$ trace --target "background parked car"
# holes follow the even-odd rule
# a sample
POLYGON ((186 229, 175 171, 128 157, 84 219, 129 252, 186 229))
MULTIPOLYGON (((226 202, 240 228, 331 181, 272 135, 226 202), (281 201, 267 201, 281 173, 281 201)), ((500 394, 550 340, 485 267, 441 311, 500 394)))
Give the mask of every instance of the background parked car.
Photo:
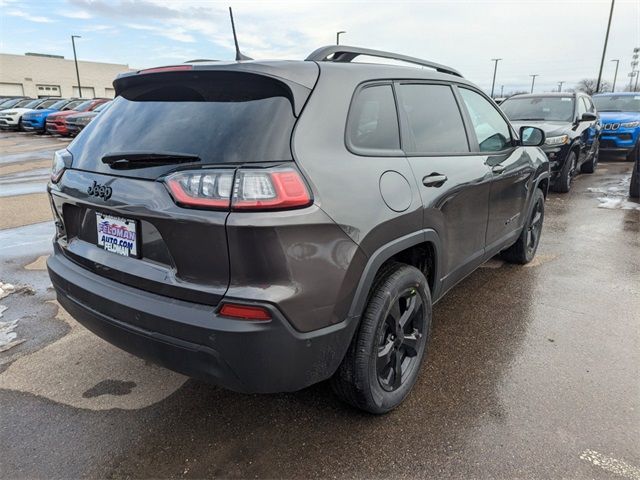
POLYGON ((640 147, 640 92, 626 92, 624 93, 615 93, 597 94, 592 98, 599 112, 602 125, 600 143, 602 151, 624 153, 629 161, 636 161, 640 147))
POLYGON ((66 117, 82 112, 88 112, 100 105, 105 103, 109 100, 105 98, 96 98, 98 99, 87 100, 71 108, 64 108, 63 111, 52 113, 46 117, 45 128, 47 133, 68 136, 69 134, 66 123, 66 117))
POLYGON ((83 129, 102 111, 106 110, 110 106, 112 101, 108 101, 100 104, 92 110, 88 112, 70 115, 65 118, 66 127, 69 135, 76 135, 83 129))
POLYGON ((40 99, 30 99, 19 102, 12 108, 5 109, 0 111, 0 129, 18 129, 23 114, 32 111, 45 109, 57 102, 60 99, 52 99, 42 98, 40 99))
POLYGON ((43 132, 45 131, 46 119, 50 114, 64 110, 70 110, 84 101, 82 100, 72 99, 74 100, 66 99, 62 99, 47 108, 32 112, 28 112, 24 114, 20 123, 21 128, 26 131, 32 131, 43 132))
POLYGON ((25 99, 27 97, 13 97, 15 98, 10 98, 2 100, 0 104, 0 110, 1 110, 15 106, 17 103, 25 99))
POLYGON ((543 93, 537 94, 516 95, 504 101, 500 106, 515 126, 534 125, 545 130, 546 140, 543 149, 549 158, 551 167, 551 185, 557 192, 569 192, 573 178, 578 172, 593 173, 597 165, 599 150, 599 132, 600 126, 596 109, 590 97, 581 93, 543 93))

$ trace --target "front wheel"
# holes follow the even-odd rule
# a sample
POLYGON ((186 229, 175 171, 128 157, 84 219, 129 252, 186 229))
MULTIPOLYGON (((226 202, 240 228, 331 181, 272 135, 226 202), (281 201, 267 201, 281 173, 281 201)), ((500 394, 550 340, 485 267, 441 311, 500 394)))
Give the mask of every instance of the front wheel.
POLYGON ((532 207, 526 222, 518 239, 512 246, 502 252, 501 255, 505 260, 511 263, 524 264, 529 263, 534 257, 538 247, 541 235, 544 217, 544 196, 541 190, 536 188, 532 201, 532 207))
POLYGON ((376 414, 383 414, 397 407, 410 392, 417 378, 430 335, 431 321, 431 298, 427 282, 423 273, 415 267, 399 263, 392 263, 384 268, 375 281, 360 325, 343 361, 332 380, 334 390, 341 399, 355 407, 376 414))
POLYGON ((555 190, 561 193, 566 193, 570 191, 571 186, 573 179, 576 174, 577 164, 577 156, 575 151, 571 151, 567 157, 555 185, 555 190))
POLYGON ((599 158, 599 145, 597 145, 594 153, 591 159, 587 162, 582 165, 581 170, 582 173, 590 173, 588 174, 594 173, 597 167, 598 162, 599 158))

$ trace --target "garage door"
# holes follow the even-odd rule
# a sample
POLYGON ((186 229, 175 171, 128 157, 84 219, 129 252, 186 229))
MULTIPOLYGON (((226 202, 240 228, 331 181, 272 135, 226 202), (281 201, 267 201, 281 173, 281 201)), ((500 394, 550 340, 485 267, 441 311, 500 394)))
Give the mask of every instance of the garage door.
MULTIPOLYGON (((82 90, 82 98, 95 98, 95 92, 93 87, 84 87, 83 85, 82 90)), ((73 94, 72 96, 76 98, 80 97, 79 92, 78 86, 74 86, 73 89, 73 94)))
POLYGON ((0 97, 17 96, 24 96, 23 86, 22 84, 8 83, 0 83, 0 97))

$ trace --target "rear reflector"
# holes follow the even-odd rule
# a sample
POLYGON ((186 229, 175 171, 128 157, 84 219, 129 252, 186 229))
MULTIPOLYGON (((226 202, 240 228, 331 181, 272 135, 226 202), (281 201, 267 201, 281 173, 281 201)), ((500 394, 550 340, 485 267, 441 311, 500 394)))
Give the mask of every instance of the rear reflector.
POLYGON ((264 321, 271 320, 271 314, 266 308, 255 306, 241 305, 228 303, 224 303, 219 312, 221 316, 238 319, 251 320, 257 320, 264 321))

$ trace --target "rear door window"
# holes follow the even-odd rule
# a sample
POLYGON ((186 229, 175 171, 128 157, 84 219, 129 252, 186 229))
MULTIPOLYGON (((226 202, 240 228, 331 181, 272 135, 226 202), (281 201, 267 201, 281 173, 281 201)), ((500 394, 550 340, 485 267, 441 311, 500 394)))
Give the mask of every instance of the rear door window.
POLYGON ((347 130, 347 141, 351 149, 357 152, 368 153, 375 151, 393 151, 397 152, 400 148, 400 139, 398 119, 392 87, 389 83, 384 85, 374 85, 365 87, 357 93, 350 111, 347 130))
POLYGON ((451 87, 447 85, 425 84, 400 84, 397 89, 401 114, 406 121, 407 129, 403 131, 403 149, 409 154, 452 153, 465 153, 470 151, 466 133, 460 111, 451 87))

